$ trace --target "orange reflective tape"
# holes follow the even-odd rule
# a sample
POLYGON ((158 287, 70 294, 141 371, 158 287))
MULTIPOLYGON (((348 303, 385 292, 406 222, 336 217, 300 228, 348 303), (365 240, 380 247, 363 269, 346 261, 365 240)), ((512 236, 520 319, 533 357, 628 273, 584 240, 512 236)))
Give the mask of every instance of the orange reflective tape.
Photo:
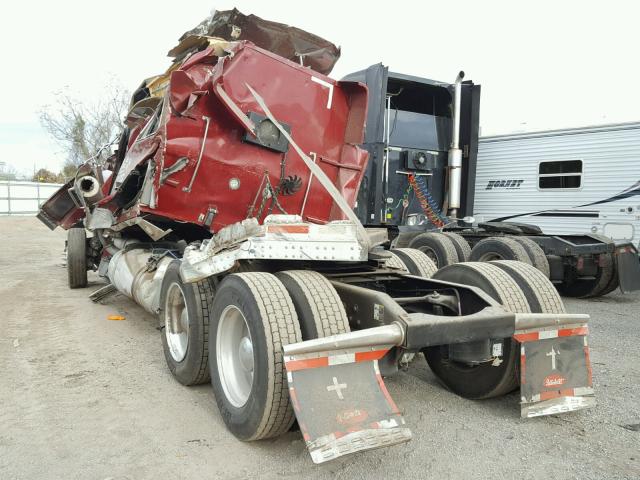
POLYGON ((378 360, 382 358, 388 352, 388 348, 387 350, 380 350, 361 352, 355 352, 355 361, 360 362, 378 360))
POLYGON ((390 395, 383 381, 382 376, 378 373, 376 376, 379 386, 389 405, 391 407, 392 413, 396 414, 400 413, 398 408, 397 407, 397 406, 390 395))
POLYGON ((584 347, 585 358, 588 374, 588 386, 592 386, 592 367, 590 361, 590 352, 589 348, 586 344, 584 347))
POLYGON ((526 333, 516 334, 512 337, 516 340, 521 343, 532 341, 537 341, 539 338, 539 332, 529 332, 531 333, 526 333))
POLYGON ((328 357, 323 357, 319 358, 306 359, 298 360, 294 360, 285 362, 285 364, 287 371, 292 372, 305 369, 325 367, 328 366, 328 357))
POLYGON ((309 233, 309 225, 272 225, 267 227, 267 233, 276 233, 303 234, 309 233))
POLYGON ((558 337, 576 336, 583 335, 588 335, 589 331, 587 326, 583 326, 581 327, 566 329, 559 329, 558 332, 558 337))

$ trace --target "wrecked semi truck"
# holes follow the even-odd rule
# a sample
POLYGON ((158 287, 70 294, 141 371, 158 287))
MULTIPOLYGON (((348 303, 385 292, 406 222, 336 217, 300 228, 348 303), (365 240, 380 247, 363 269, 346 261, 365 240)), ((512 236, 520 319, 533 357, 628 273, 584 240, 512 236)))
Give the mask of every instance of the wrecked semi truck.
MULTIPOLYGON (((426 253, 439 267, 463 261, 515 260, 533 265, 550 278, 562 295, 581 298, 605 295, 618 288, 625 292, 640 290, 640 267, 637 248, 630 242, 615 242, 603 236, 586 232, 582 235, 563 235, 545 234, 535 225, 503 221, 473 223, 479 126, 480 86, 465 80, 463 71, 452 84, 389 71, 387 67, 379 64, 346 76, 345 79, 365 83, 370 93, 364 147, 371 155, 358 196, 356 211, 360 220, 366 225, 390 228, 394 246, 416 248, 426 253)), ((522 180, 502 178, 500 171, 494 171, 494 178, 484 187, 507 192, 520 187, 522 180)), ((562 170, 547 174, 561 192, 562 170)), ((562 168, 561 162, 553 164, 548 168, 562 168)))
POLYGON ((356 81, 336 81, 325 75, 339 56, 338 48, 308 33, 251 16, 234 11, 218 13, 180 40, 170 72, 146 81, 136 93, 118 149, 106 164, 90 161, 42 207, 39 218, 50 227, 68 229, 67 266, 71 288, 87 286, 87 270, 95 269, 109 284, 90 295, 96 301, 118 291, 160 318, 162 348, 171 373, 184 386, 211 382, 219 411, 228 429, 240 439, 250 441, 284 434, 296 420, 314 462, 319 463, 353 452, 406 442, 412 434, 383 382, 414 354, 421 351, 438 379, 453 392, 469 399, 487 399, 520 389, 521 416, 530 417, 582 409, 595 404, 587 342, 589 315, 567 314, 557 293, 547 278, 529 264, 511 261, 456 263, 439 269, 424 252, 410 248, 389 249, 389 229, 363 225, 353 210, 363 177, 371 162, 363 144, 368 102, 366 85, 356 81), (297 46, 287 52, 284 39, 297 46))

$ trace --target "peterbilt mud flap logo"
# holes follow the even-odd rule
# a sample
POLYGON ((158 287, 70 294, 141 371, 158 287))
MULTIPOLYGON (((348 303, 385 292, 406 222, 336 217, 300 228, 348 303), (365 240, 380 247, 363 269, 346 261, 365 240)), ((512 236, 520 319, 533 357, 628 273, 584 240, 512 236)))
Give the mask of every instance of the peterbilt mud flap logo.
POLYGON ((521 413, 522 417, 533 417, 589 408, 595 404, 589 349, 587 340, 588 330, 586 325, 578 324, 565 328, 555 329, 551 327, 525 332, 516 332, 514 337, 520 344, 520 375, 521 413))
POLYGON ((552 388, 550 387, 560 386, 566 383, 566 378, 560 375, 556 374, 552 374, 544 378, 543 386, 546 388, 552 388))
POLYGON ((508 179, 504 180, 489 180, 485 188, 487 190, 504 188, 505 189, 519 189, 521 184, 525 181, 522 179, 508 179))

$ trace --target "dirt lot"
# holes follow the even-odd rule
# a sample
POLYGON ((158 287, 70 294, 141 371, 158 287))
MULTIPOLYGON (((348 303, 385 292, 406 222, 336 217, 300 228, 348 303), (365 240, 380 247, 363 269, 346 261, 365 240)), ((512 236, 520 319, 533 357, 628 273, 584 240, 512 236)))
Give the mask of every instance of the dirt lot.
POLYGON ((595 479, 640 478, 640 351, 638 343, 640 320, 640 295, 613 295, 590 301, 567 300, 568 311, 592 315, 591 334, 593 370, 599 405, 594 410, 531 420, 520 420, 517 395, 483 402, 464 401, 440 387, 421 357, 407 371, 387 381, 388 388, 405 415, 415 437, 409 444, 344 458, 321 466, 313 466, 299 433, 292 432, 281 438, 249 444, 238 441, 225 430, 209 387, 185 388, 173 380, 164 363, 156 320, 124 297, 113 297, 104 305, 93 304, 86 296, 102 282, 94 276, 89 289, 72 291, 66 288, 66 270, 62 268, 63 232, 52 233, 33 218, 0 218, 0 304, 2 308, 0 344, 1 385, 0 390, 0 479, 291 478, 404 478, 591 478, 595 479), (107 321, 109 314, 122 314, 126 321, 107 321))

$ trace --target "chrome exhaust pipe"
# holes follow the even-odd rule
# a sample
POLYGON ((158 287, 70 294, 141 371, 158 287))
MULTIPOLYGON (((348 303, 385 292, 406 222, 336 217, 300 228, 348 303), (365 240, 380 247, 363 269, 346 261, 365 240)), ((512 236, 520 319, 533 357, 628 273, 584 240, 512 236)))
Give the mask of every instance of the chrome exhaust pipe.
POLYGON ((460 120, 461 98, 461 86, 464 76, 464 72, 460 71, 454 83, 454 91, 452 121, 452 136, 451 143, 448 155, 449 177, 449 216, 453 218, 457 218, 458 210, 460 208, 462 175, 461 176, 462 158, 462 151, 459 144, 460 138, 460 120))

